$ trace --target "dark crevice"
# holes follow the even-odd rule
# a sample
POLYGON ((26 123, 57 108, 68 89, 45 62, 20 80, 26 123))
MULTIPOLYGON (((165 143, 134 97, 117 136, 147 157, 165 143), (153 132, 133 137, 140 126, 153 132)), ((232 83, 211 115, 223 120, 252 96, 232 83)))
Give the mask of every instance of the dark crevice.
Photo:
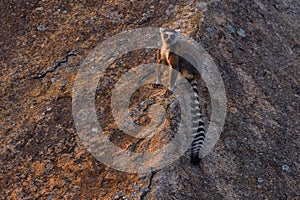
POLYGON ((52 73, 53 72, 57 69, 60 68, 63 63, 67 63, 69 60, 68 61, 69 57, 74 56, 78 55, 77 54, 75 51, 71 51, 67 53, 66 57, 58 61, 57 64, 53 67, 52 67, 41 74, 37 76, 33 77, 33 79, 40 79, 45 77, 48 73, 52 73))
POLYGON ((145 138, 141 138, 137 140, 138 141, 128 147, 129 150, 133 152, 135 152, 138 146, 141 142, 145 140, 145 138))
POLYGON ((151 189, 152 183, 154 176, 156 173, 155 171, 152 171, 149 178, 149 183, 146 189, 145 190, 141 195, 139 200, 143 200, 148 193, 150 193, 151 189))

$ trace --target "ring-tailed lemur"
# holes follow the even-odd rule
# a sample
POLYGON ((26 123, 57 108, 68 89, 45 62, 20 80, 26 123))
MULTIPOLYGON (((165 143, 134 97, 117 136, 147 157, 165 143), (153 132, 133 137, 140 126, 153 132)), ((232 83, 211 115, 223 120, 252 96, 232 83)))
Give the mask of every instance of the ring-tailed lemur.
POLYGON ((197 87, 197 83, 196 79, 199 79, 199 74, 195 68, 188 62, 180 56, 179 56, 174 53, 178 45, 178 38, 179 30, 170 30, 161 28, 160 31, 161 35, 162 43, 161 49, 158 50, 158 63, 162 65, 157 68, 157 82, 155 83, 161 84, 162 71, 163 65, 167 65, 175 70, 171 70, 170 80, 170 86, 171 92, 174 88, 174 85, 179 71, 185 79, 186 78, 191 85, 193 89, 194 95, 192 99, 192 113, 193 115, 192 120, 193 140, 191 148, 191 164, 195 165, 199 164, 201 160, 199 156, 200 151, 204 143, 205 137, 204 121, 203 121, 200 109, 199 92, 197 87))

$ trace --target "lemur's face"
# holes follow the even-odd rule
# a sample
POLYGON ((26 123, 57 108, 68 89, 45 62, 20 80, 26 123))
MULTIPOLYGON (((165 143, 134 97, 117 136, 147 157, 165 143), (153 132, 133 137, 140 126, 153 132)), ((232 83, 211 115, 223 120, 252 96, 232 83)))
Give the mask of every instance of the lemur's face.
POLYGON ((161 28, 160 30, 162 39, 162 41, 169 45, 175 44, 176 43, 178 38, 179 30, 169 30, 161 28))

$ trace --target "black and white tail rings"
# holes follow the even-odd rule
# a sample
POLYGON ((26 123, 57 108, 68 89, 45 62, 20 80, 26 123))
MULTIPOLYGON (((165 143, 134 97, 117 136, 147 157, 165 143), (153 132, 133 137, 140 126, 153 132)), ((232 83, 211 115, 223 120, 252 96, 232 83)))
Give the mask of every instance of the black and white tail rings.
POLYGON ((194 165, 198 165, 200 162, 200 152, 204 144, 205 138, 205 134, 204 121, 202 117, 201 110, 200 105, 201 107, 199 93, 197 85, 197 83, 194 78, 190 80, 188 80, 191 85, 193 90, 193 94, 191 98, 192 118, 192 129, 193 141, 191 147, 191 163, 194 165))

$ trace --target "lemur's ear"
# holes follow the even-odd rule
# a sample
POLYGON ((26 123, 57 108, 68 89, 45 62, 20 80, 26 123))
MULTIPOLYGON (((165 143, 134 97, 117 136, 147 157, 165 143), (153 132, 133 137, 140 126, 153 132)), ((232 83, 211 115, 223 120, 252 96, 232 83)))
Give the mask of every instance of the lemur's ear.
POLYGON ((161 33, 165 31, 165 29, 164 28, 160 28, 160 31, 161 33))
POLYGON ((180 33, 180 29, 175 29, 176 34, 177 33, 180 33))

